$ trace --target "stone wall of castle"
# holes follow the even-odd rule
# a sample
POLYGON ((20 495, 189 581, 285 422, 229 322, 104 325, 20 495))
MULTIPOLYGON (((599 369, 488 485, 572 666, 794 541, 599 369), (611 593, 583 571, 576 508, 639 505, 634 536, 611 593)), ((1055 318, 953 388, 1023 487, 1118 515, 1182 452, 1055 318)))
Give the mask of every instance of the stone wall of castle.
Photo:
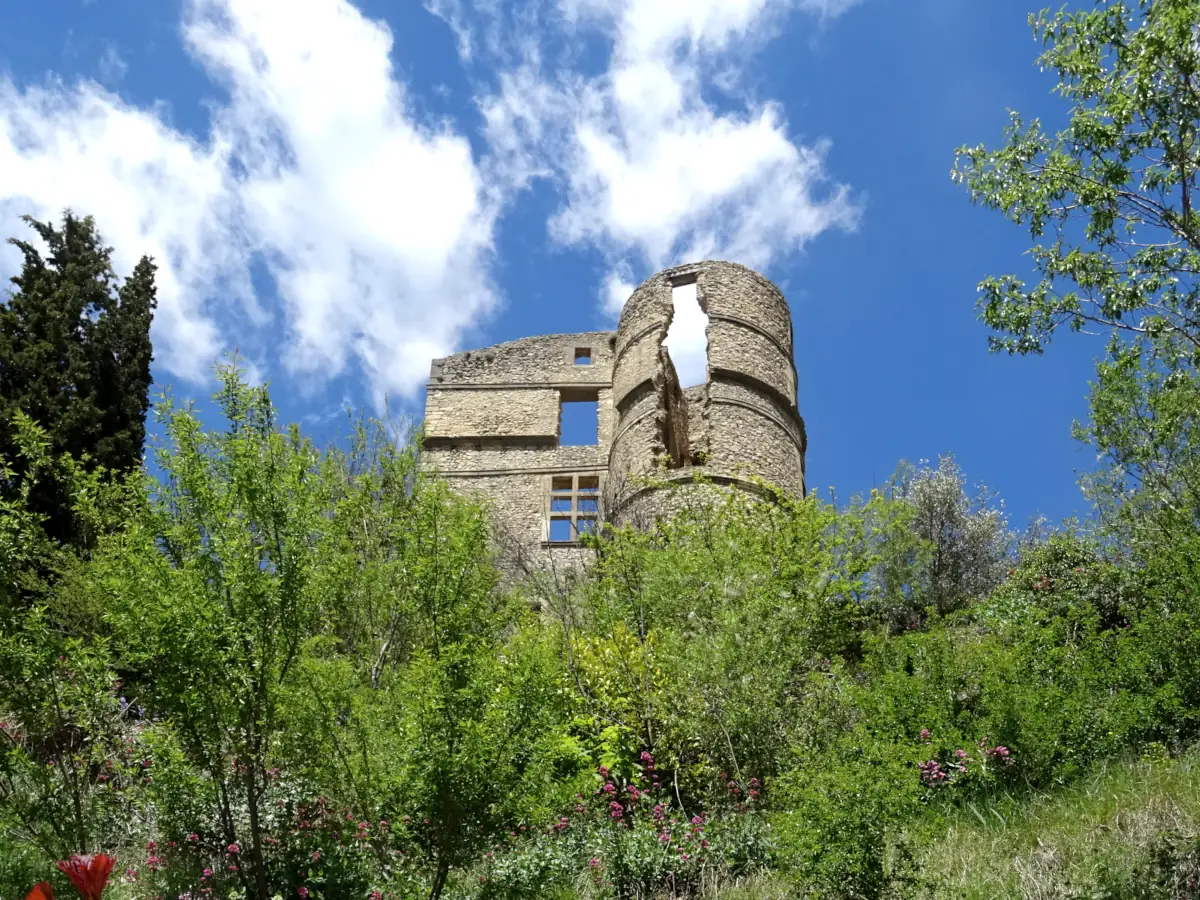
POLYGON ((637 288, 625 305, 616 331, 530 337, 434 360, 427 389, 423 464, 445 476, 457 490, 487 499, 495 512, 499 545, 513 567, 574 569, 584 560, 574 537, 603 519, 641 524, 669 511, 678 499, 646 486, 646 476, 686 484, 699 472, 715 482, 751 489, 756 476, 798 495, 805 493, 805 428, 797 409, 792 326, 787 301, 770 281, 743 266, 725 262, 700 262, 659 272, 637 288), (692 283, 707 320, 707 383, 683 389, 663 343, 672 319, 674 288, 692 283), (561 424, 563 403, 593 403, 597 441, 591 446, 563 446, 561 424))

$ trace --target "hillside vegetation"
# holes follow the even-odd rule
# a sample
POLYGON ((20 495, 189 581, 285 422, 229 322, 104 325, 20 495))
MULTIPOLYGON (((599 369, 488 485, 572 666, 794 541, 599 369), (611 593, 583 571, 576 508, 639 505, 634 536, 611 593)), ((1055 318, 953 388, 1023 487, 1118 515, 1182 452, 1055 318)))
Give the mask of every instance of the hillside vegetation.
POLYGON ((1200 0, 1106 2, 1033 20, 1071 116, 1061 135, 1015 117, 1001 149, 962 148, 954 174, 975 201, 1030 229, 1036 284, 1007 275, 982 282, 981 313, 997 350, 1039 354, 1064 330, 1101 329, 1112 337, 1076 431, 1101 460, 1084 485, 1095 512, 1086 522, 1011 528, 996 497, 969 484, 952 459, 901 466, 885 488, 854 500, 691 491, 679 514, 644 531, 606 527, 589 539, 596 561, 579 577, 501 578, 493 554, 489 512, 421 469, 419 443, 396 443, 384 425, 366 419, 327 449, 280 422, 266 389, 245 384, 232 365, 219 370, 218 426, 164 400, 155 407, 163 436, 143 465, 135 459, 146 401, 153 266, 146 260, 120 289, 90 220, 66 219, 64 244, 45 261, 31 245, 0 322, 0 437, 0 900, 22 897, 39 880, 70 892, 54 862, 104 850, 118 861, 104 895, 111 898, 457 898, 1078 898, 1185 898, 1197 896, 1200 673, 1200 233, 1192 194, 1200 164, 1200 0), (109 371, 123 393, 107 406, 83 388, 109 371))

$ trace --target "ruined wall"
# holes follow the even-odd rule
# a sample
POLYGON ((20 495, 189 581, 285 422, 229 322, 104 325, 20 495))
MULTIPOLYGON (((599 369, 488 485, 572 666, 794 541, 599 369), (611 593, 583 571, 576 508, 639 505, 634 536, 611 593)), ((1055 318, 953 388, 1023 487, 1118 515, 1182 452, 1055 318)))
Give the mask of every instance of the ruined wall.
POLYGON ((506 562, 515 568, 562 558, 563 565, 575 567, 572 541, 553 547, 550 540, 551 497, 554 477, 603 477, 606 472, 614 421, 611 386, 612 332, 590 332, 525 338, 433 361, 427 391, 422 465, 441 473, 460 492, 487 500, 494 512, 497 536, 506 562), (560 411, 563 401, 597 401, 597 444, 590 446, 560 446, 560 411), (590 361, 580 365, 576 355, 586 349, 590 361))
POLYGON ((773 283, 743 266, 725 262, 700 262, 660 272, 639 286, 625 305, 616 331, 530 337, 433 361, 427 391, 423 464, 441 472, 458 490, 487 498, 495 512, 501 544, 517 567, 581 564, 576 543, 552 532, 569 492, 572 515, 641 524, 671 513, 680 497, 645 487, 641 475, 688 483, 698 471, 717 483, 751 488, 756 475, 798 495, 804 494, 805 429, 797 409, 792 326, 787 303, 773 283), (683 390, 663 343, 673 315, 673 288, 693 283, 708 319, 708 378, 705 384, 683 390), (562 446, 559 413, 562 402, 587 398, 598 401, 598 442, 593 446, 562 446), (580 349, 590 353, 587 365, 577 364, 580 349))

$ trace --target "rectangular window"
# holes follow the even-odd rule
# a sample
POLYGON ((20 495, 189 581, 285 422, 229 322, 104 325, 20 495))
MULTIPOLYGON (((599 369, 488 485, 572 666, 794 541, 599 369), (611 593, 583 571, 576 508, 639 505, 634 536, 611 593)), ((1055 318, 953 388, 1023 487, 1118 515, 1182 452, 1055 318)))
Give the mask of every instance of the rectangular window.
POLYGON ((552 476, 550 489, 549 522, 547 538, 550 543, 574 543, 582 534, 594 534, 598 528, 599 506, 599 476, 582 475, 552 476))
POLYGON ((564 392, 560 393, 560 427, 559 446, 597 446, 599 442, 599 409, 598 396, 593 392, 592 396, 581 395, 577 392, 564 392))
POLYGON ((590 365, 592 362, 592 355, 591 348, 585 347, 576 347, 574 353, 574 365, 590 365))

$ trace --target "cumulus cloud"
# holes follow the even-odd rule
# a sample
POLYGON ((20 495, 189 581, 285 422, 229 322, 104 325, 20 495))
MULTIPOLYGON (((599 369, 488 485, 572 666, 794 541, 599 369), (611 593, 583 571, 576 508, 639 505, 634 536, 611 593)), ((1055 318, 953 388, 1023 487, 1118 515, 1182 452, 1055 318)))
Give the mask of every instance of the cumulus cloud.
MULTIPOLYGON (((203 378, 207 366, 223 346, 214 315, 216 296, 247 297, 248 281, 237 276, 245 264, 244 249, 222 233, 233 217, 231 206, 234 201, 225 148, 215 145, 204 146, 165 125, 153 112, 132 108, 95 83, 83 82, 72 87, 56 83, 20 91, 10 81, 0 80, 0 219, 9 235, 17 231, 16 215, 29 214, 42 220, 55 219, 66 206, 81 214, 95 214, 107 242, 114 246, 114 262, 119 271, 129 272, 143 252, 157 259, 160 304, 155 326, 156 353, 176 374, 193 379, 203 378)), ((9 253, 7 270, 17 260, 9 253)))
MULTIPOLYGON (((614 295, 636 275, 688 260, 718 256, 765 268, 831 228, 853 229, 861 209, 847 186, 833 182, 826 172, 830 141, 796 142, 780 104, 736 97, 741 69, 754 49, 775 35, 789 14, 799 9, 827 21, 848 9, 855 0, 560 0, 544 17, 580 41, 598 35, 608 43, 605 69, 591 74, 568 54, 526 50, 499 78, 496 87, 481 104, 492 146, 502 148, 508 174, 519 183, 549 174, 561 188, 562 206, 549 223, 550 234, 563 245, 599 247, 614 271, 601 288, 600 304, 609 314, 621 308, 614 295), (715 88, 729 101, 718 105, 711 98, 715 88)), ((454 6, 456 32, 465 33, 460 6, 454 6)), ((499 21, 485 16, 483 29, 494 36, 499 21)), ((475 39, 474 45, 496 44, 495 37, 475 39)))
POLYGON ((485 193, 468 141, 459 133, 418 123, 390 63, 392 38, 385 25, 369 20, 346 0, 189 0, 183 22, 184 43, 228 97, 215 105, 209 133, 200 140, 167 125, 163 110, 132 107, 91 81, 20 88, 10 80, 0 80, 0 217, 10 225, 19 212, 53 219, 63 207, 94 214, 124 271, 144 252, 155 256, 160 266, 160 306, 155 325, 156 356, 175 375, 200 380, 222 349, 247 339, 251 356, 278 357, 291 372, 320 381, 360 365, 375 392, 412 393, 425 378, 430 357, 451 351, 461 333, 492 309, 496 298, 488 274, 497 206, 485 193), (263 263, 277 286, 282 315, 261 306, 250 287, 251 264, 263 263))

